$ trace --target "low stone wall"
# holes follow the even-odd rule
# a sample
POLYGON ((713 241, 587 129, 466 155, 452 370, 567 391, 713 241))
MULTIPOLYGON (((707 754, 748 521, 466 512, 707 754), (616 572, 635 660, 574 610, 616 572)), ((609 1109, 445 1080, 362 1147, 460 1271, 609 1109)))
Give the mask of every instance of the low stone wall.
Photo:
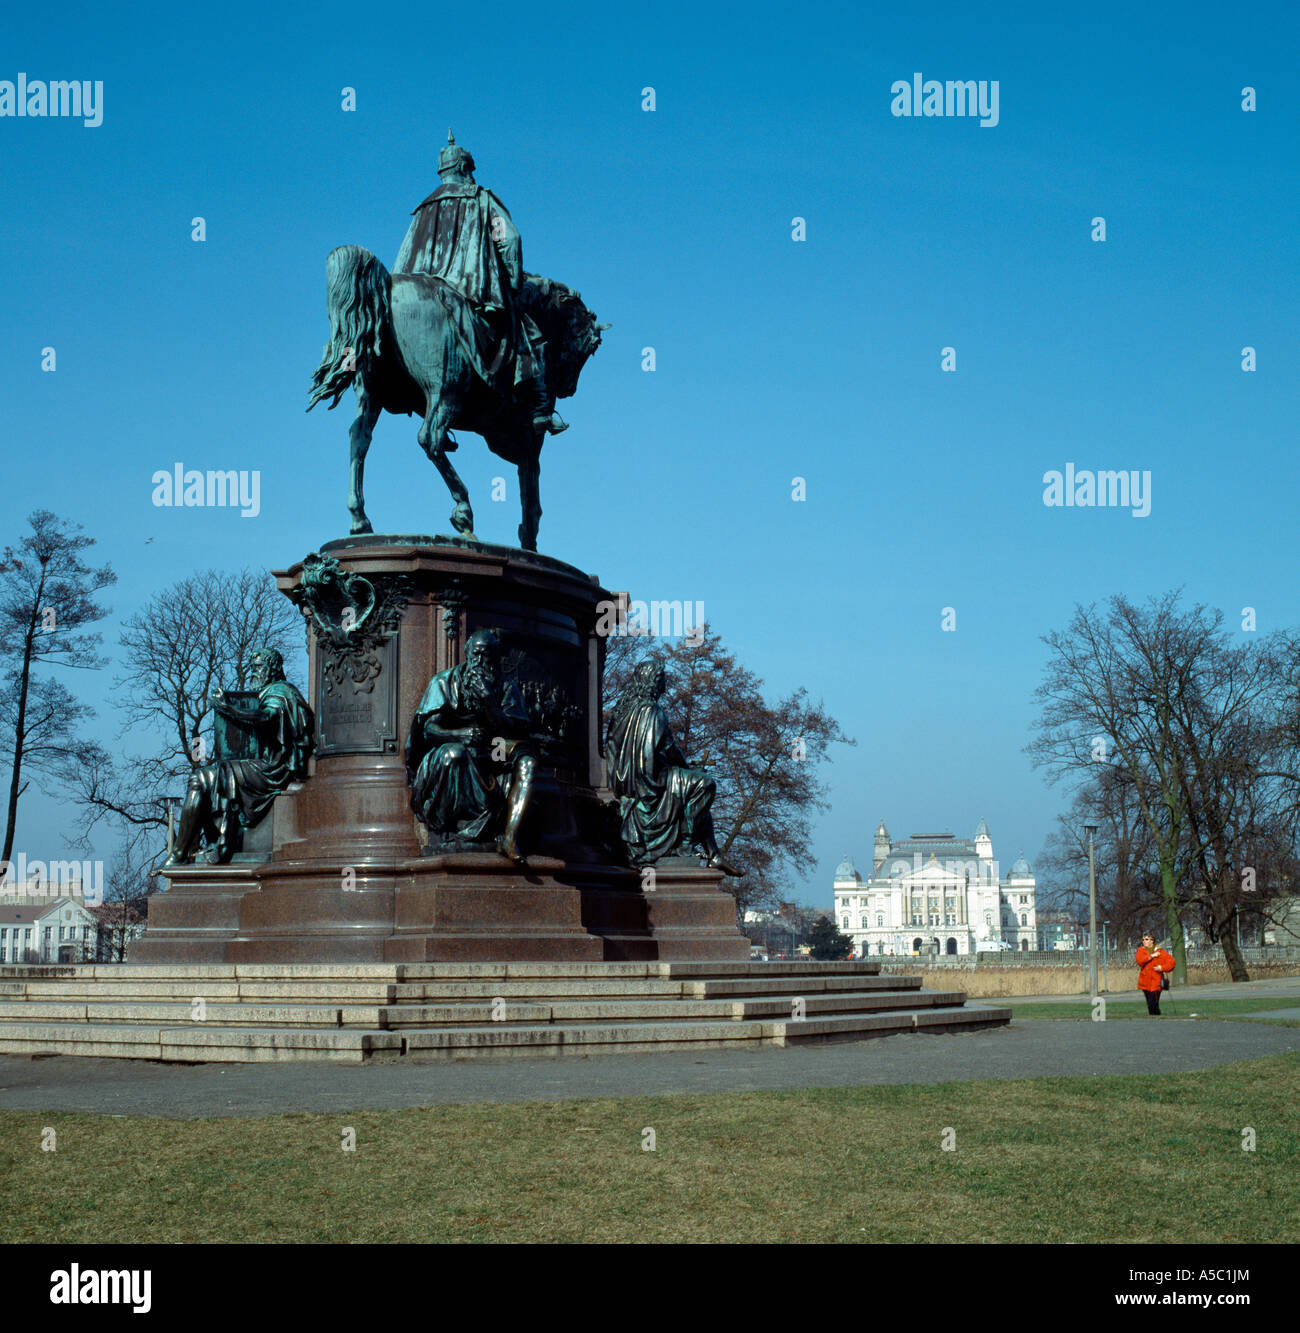
MULTIPOLYGON (((881 973, 920 975, 925 988, 946 989, 959 988, 971 998, 1011 997, 1021 995, 1085 994, 1087 989, 1087 967, 1077 962, 1002 966, 966 959, 958 959, 935 966, 921 964, 920 960, 885 959, 881 973)), ((1225 962, 1217 961, 1210 963, 1192 963, 1188 969, 1188 985, 1231 982, 1225 962)), ((1126 961, 1121 965, 1112 962, 1108 968, 1109 993, 1131 991, 1136 999, 1137 968, 1126 961)), ((1300 975, 1300 962, 1251 963, 1248 968, 1252 980, 1300 975)))

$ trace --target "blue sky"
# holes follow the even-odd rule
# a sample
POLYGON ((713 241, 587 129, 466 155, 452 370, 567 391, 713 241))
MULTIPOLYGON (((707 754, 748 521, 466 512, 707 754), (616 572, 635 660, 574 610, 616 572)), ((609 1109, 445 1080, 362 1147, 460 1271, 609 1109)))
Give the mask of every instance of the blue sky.
MULTIPOLYGON (((1300 621, 1293 562, 1277 557, 1296 521, 1297 11, 1293 5, 997 6, 724 5, 364 6, 324 3, 174 11, 171 7, 29 6, 8 15, 0 78, 103 80, 103 124, 0 117, 0 349, 9 483, 0 494, 0 542, 16 540, 36 506, 82 521, 120 575, 104 637, 162 586, 206 566, 283 566, 346 530, 346 439, 352 404, 304 416, 307 383, 325 340, 324 257, 335 244, 362 243, 391 265, 413 208, 436 183, 436 154, 451 124, 521 229, 526 267, 574 285, 611 329, 543 457, 541 548, 643 598, 702 600, 711 623, 775 693, 804 682, 859 742, 829 768, 833 809, 817 825, 818 867, 795 895, 828 904, 830 871, 845 852, 865 862, 879 817, 897 834, 990 826, 999 859, 1037 854, 1064 803, 1023 756, 1043 655, 1038 636, 1065 623, 1075 603, 1186 586, 1188 599, 1257 612, 1261 632, 1300 621), (176 465, 260 470, 262 514, 153 507, 151 476, 176 465), (1064 466, 1151 470, 1152 513, 1044 507, 1042 476, 1064 466), (892 83, 924 78, 999 80, 999 123, 890 115, 892 83), (1257 348, 1258 371, 1240 369, 1245 345, 1257 348), (1092 217, 1106 218, 1107 241, 1090 240, 1092 217), (807 501, 791 501, 792 477, 806 478, 807 501), (956 373, 940 371, 945 346, 957 349, 956 373), (1257 88, 1258 110, 1242 112, 1244 86, 1257 88)), ((367 466, 367 506, 378 530, 447 532, 450 498, 415 443, 415 420, 383 418, 367 466)), ((484 540, 514 543, 518 505, 487 498, 499 466, 475 436, 457 454, 484 540)), ((32 856, 63 854, 69 810, 29 793, 17 842, 32 856)), ((111 671, 84 696, 102 703, 111 671)))

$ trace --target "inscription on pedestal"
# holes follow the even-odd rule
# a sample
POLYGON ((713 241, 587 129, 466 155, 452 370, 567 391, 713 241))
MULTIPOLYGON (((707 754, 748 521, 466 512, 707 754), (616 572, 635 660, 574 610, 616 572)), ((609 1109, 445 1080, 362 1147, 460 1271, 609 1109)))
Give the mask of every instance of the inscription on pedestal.
POLYGON ((359 684, 344 676, 327 680, 326 653, 317 654, 316 689, 319 736, 316 754, 323 755, 354 753, 395 753, 397 749, 397 666, 398 640, 395 636, 372 649, 378 665, 377 674, 359 684))

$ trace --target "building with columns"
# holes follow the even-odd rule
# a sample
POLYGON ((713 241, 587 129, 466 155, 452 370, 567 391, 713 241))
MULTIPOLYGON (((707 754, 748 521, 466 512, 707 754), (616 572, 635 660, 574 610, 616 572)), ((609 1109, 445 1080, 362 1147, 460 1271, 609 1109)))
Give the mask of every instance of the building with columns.
POLYGON ((854 941, 854 955, 910 955, 917 952, 962 955, 975 953, 978 945, 1000 942, 1007 947, 1026 951, 1037 947, 1036 881, 1023 854, 1004 873, 994 855, 989 829, 982 818, 972 839, 958 838, 951 833, 921 834, 894 841, 882 820, 876 831, 870 873, 864 877, 848 857, 836 868, 834 880, 835 921, 854 941))

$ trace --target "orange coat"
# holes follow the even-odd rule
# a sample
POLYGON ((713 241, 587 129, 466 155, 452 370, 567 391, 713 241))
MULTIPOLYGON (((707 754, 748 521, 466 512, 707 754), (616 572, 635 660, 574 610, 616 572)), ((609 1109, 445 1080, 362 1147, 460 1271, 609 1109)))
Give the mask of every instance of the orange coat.
POLYGON ((1136 952, 1136 961, 1141 969, 1138 982, 1138 989, 1145 991, 1161 991, 1161 971, 1171 973, 1175 966, 1175 959, 1166 951, 1157 947, 1154 953, 1150 953, 1141 945, 1136 952))

